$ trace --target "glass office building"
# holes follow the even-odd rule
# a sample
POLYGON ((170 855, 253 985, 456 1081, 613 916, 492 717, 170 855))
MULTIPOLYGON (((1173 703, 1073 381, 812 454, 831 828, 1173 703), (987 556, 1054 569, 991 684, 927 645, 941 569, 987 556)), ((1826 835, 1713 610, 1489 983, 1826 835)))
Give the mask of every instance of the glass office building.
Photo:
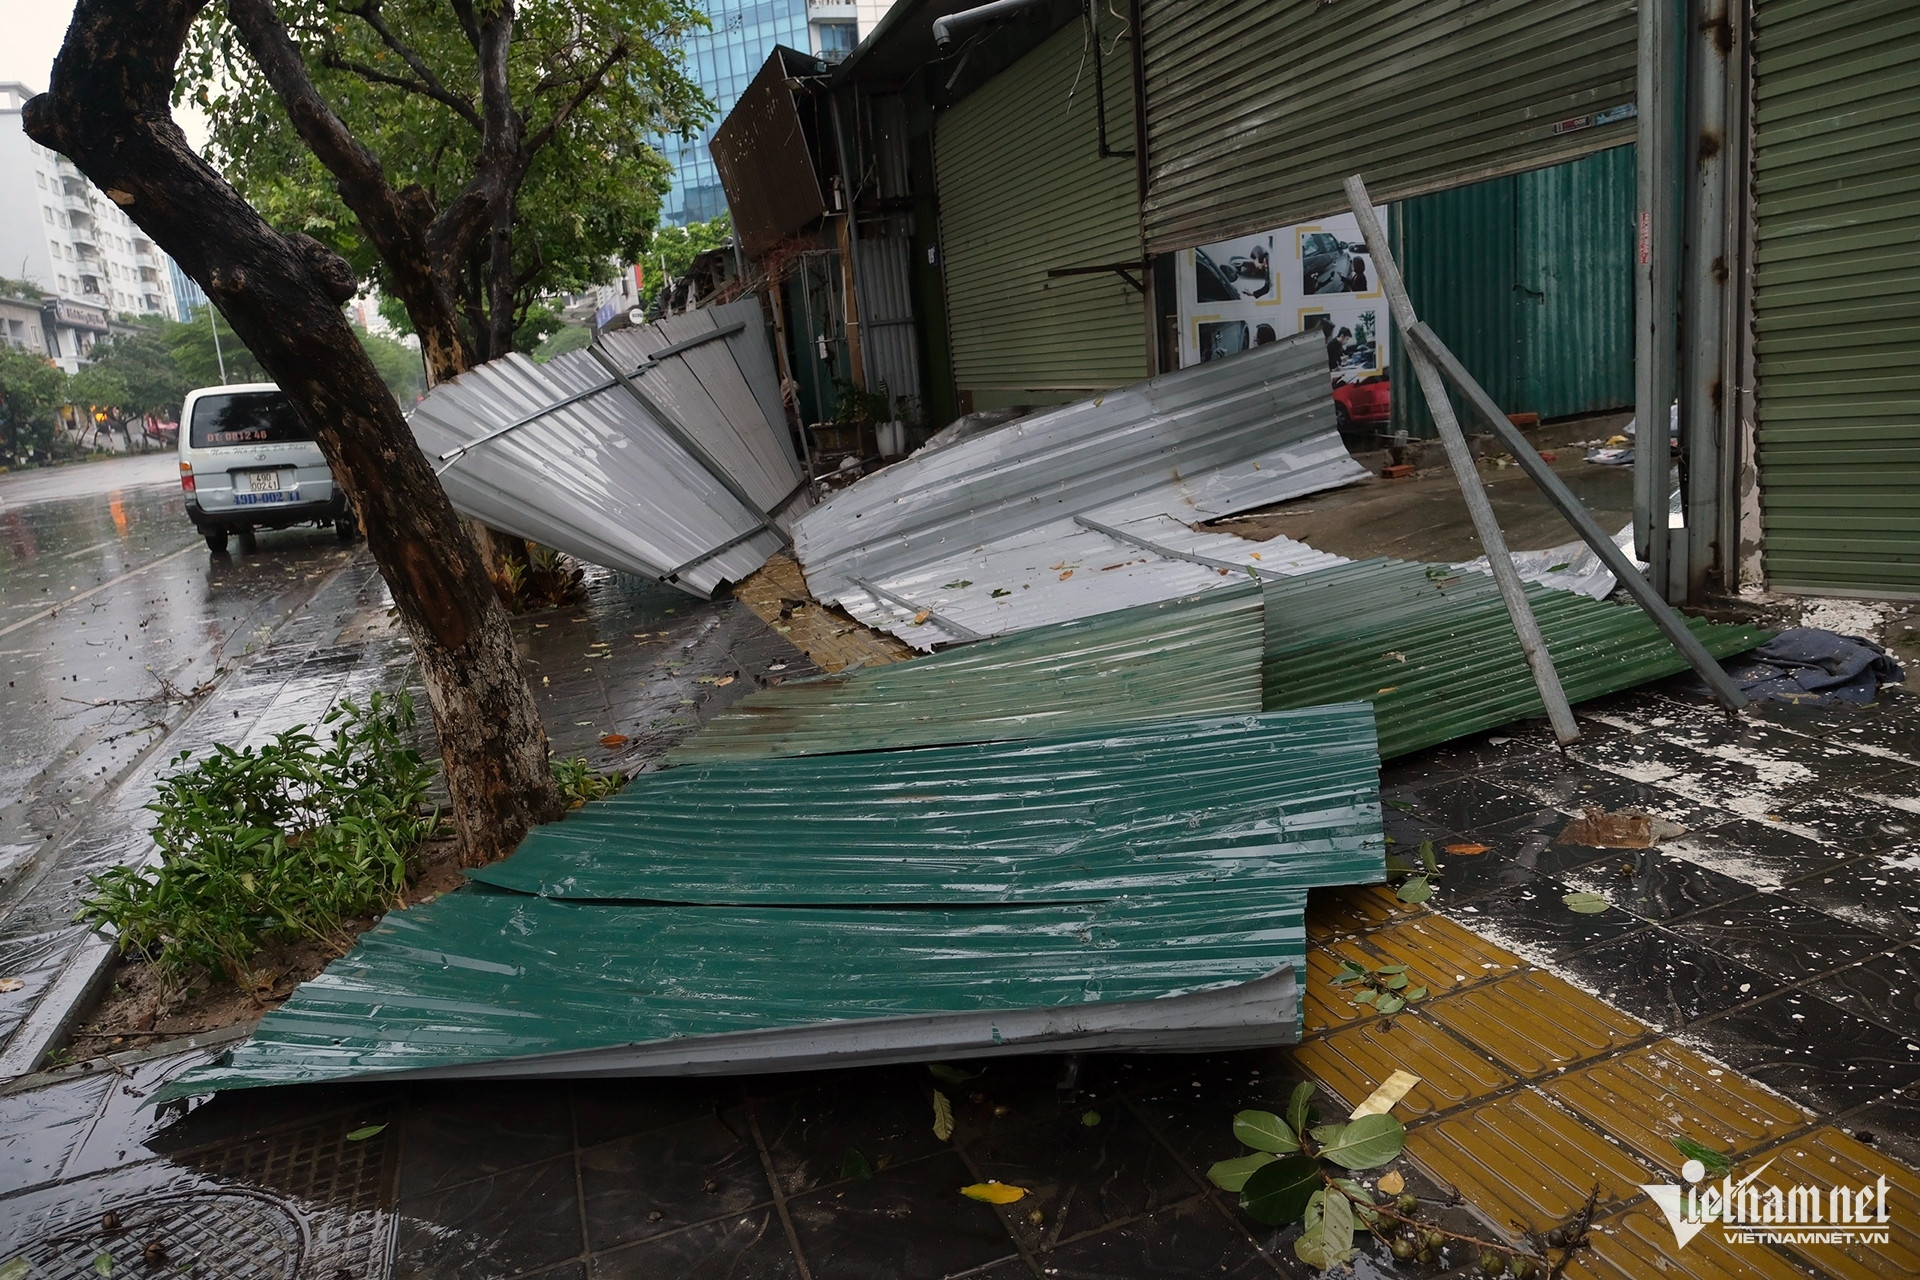
POLYGON ((691 142, 669 137, 659 147, 673 168, 672 185, 663 203, 661 222, 674 225, 706 221, 726 211, 725 197, 708 148, 712 135, 777 44, 808 52, 810 41, 806 0, 707 0, 702 7, 710 19, 711 29, 691 36, 684 46, 689 71, 715 105, 710 123, 691 142))

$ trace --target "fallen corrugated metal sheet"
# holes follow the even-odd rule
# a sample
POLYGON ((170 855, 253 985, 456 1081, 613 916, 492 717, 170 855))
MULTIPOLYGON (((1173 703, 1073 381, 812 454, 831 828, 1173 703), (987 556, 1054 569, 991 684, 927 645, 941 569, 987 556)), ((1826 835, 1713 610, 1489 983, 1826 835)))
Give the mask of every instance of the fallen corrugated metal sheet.
POLYGON ((796 552, 814 595, 923 649, 1192 593, 1235 573, 1293 572, 1338 560, 1283 538, 1262 545, 1189 528, 1194 523, 1359 480, 1366 474, 1344 450, 1334 427, 1322 346, 1305 334, 1036 415, 947 447, 918 454, 845 490, 795 523, 796 552))
POLYGON ((532 832, 513 857, 469 874, 478 883, 547 897, 718 905, 891 905, 1085 901, 1232 883, 1251 893, 1344 881, 1374 837, 1367 768, 1374 755, 1364 705, 1145 724, 1044 740, 934 747, 885 755, 841 754, 691 765, 642 776, 608 802, 532 832))
MULTIPOLYGON (((1363 698, 1376 705, 1381 757, 1396 757, 1469 734, 1545 713, 1492 577, 1448 567, 1371 559, 1266 584, 1267 636, 1263 675, 1268 708, 1306 707, 1332 699, 1363 698)), ((1602 696, 1687 670, 1686 661, 1640 609, 1529 584, 1527 595, 1570 702, 1602 696)), ((1688 618, 1688 627, 1720 659, 1751 649, 1769 637, 1766 631, 1688 618)))
POLYGON ((476 875, 483 883, 387 918, 346 957, 300 989, 225 1060, 184 1076, 169 1096, 261 1085, 405 1073, 422 1076, 742 1072, 1051 1049, 1201 1049, 1289 1042, 1297 1036, 1306 888, 1384 879, 1371 710, 1350 705, 1157 724, 1038 741, 687 766, 641 777, 619 795, 534 834, 517 855, 476 875))
POLYGON ((1141 721, 1259 711, 1261 705, 1260 656, 1264 639, 1264 613, 1259 586, 1244 580, 1212 591, 973 643, 915 661, 789 682, 742 698, 666 755, 668 765, 757 757, 802 755, 1033 738, 1141 721))
POLYGON ((752 572, 787 542, 787 528, 808 502, 802 474, 793 450, 758 301, 752 298, 601 336, 595 347, 538 364, 516 354, 490 362, 436 388, 409 416, 410 426, 457 509, 482 523, 621 571, 668 581, 701 597, 752 572))

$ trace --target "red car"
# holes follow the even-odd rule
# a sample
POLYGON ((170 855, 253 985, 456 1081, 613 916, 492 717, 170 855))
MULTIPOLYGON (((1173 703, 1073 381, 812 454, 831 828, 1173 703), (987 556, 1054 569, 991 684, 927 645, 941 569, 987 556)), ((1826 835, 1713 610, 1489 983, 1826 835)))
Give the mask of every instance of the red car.
POLYGON ((1390 415, 1390 382, 1386 372, 1364 375, 1353 381, 1340 381, 1333 390, 1338 428, 1344 429, 1357 426, 1373 427, 1386 425, 1390 415))

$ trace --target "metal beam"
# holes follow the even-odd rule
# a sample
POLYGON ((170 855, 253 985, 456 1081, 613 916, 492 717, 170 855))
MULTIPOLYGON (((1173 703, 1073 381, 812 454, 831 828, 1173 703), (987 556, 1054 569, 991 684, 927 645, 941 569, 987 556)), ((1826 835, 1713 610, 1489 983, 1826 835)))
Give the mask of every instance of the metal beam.
POLYGON ((1678 241, 1674 202, 1677 68, 1675 6, 1670 0, 1646 0, 1638 6, 1637 140, 1636 151, 1639 219, 1636 238, 1635 387, 1636 424, 1633 524, 1636 550, 1655 586, 1664 594, 1671 594, 1669 507, 1671 461, 1667 443, 1670 408, 1675 398, 1676 331, 1675 280, 1678 241))
POLYGON ((1686 513, 1686 599, 1697 602, 1706 596, 1710 569, 1719 569, 1721 582, 1727 581, 1728 548, 1721 545, 1720 495, 1728 397, 1724 376, 1726 301, 1729 285, 1726 215, 1729 176, 1728 133, 1729 0, 1689 0, 1686 49, 1689 176, 1684 209, 1686 231, 1681 280, 1680 394, 1686 513))
MULTIPOLYGON (((1437 369, 1420 346, 1411 346, 1408 353, 1474 525, 1558 741, 1564 746, 1578 741, 1581 736, 1493 512, 1486 491, 1437 369)), ((1403 332, 1411 332, 1419 321, 1385 234, 1359 174, 1346 179, 1345 189, 1394 319, 1403 332)))
POLYGON ((1431 360, 1493 430, 1517 462, 1604 563, 1712 691, 1717 701, 1731 711, 1747 705, 1747 698, 1678 615, 1604 531, 1557 474, 1428 325, 1421 321, 1406 332, 1411 345, 1431 360))

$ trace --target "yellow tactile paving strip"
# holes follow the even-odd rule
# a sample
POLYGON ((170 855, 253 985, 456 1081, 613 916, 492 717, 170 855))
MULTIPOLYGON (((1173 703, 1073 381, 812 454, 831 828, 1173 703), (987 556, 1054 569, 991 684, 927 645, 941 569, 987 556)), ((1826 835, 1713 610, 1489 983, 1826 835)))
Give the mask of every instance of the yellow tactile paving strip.
POLYGON ((1407 1070, 1421 1079, 1394 1112, 1404 1119, 1451 1110, 1515 1084, 1516 1078, 1448 1033, 1422 1013, 1412 1012, 1389 1018, 1377 1017, 1304 1043, 1294 1053, 1299 1065, 1352 1105, 1368 1095, 1395 1070, 1407 1070))
POLYGON ((803 652, 825 671, 836 672, 855 664, 873 666, 912 658, 913 650, 895 638, 862 625, 838 611, 812 601, 799 565, 788 555, 776 554, 758 571, 737 585, 733 595, 803 652))
POLYGON ((1315 894, 1310 903, 1303 1041, 1294 1054, 1300 1068, 1352 1105, 1399 1069, 1422 1078, 1394 1112, 1409 1124, 1408 1156, 1509 1234, 1558 1226, 1600 1188, 1592 1246, 1565 1273, 1586 1280, 1784 1278, 1826 1275, 1851 1280, 1920 1276, 1920 1175, 1832 1128, 1812 1128, 1817 1117, 1437 914, 1396 901, 1390 889, 1374 887, 1315 894), (1894 1188, 1890 1242, 1792 1246, 1729 1243, 1710 1227, 1681 1249, 1664 1217, 1648 1203, 1638 1185, 1676 1181, 1682 1159, 1673 1138, 1685 1137, 1727 1153, 1741 1176, 1772 1160, 1764 1179, 1794 1185, 1865 1184, 1885 1175, 1894 1188), (1406 964, 1412 985, 1428 985, 1433 996, 1388 1019, 1355 1006, 1331 982, 1344 958, 1372 966, 1406 964))
POLYGON ((1579 1210, 1597 1185, 1601 1209, 1619 1205, 1639 1195, 1638 1184, 1652 1180, 1652 1174, 1604 1135, 1546 1101, 1538 1092, 1524 1091, 1490 1101, 1409 1131, 1408 1151, 1420 1164, 1504 1228, 1547 1231, 1579 1210))
POLYGON ((1534 1077, 1570 1067, 1647 1037, 1650 1029, 1546 972, 1518 973, 1435 1003, 1428 1011, 1438 1022, 1520 1077, 1534 1077))
POLYGON ((1684 1159, 1670 1139, 1681 1134, 1736 1160, 1804 1128, 1816 1118, 1810 1113, 1672 1041, 1661 1041, 1567 1074, 1543 1086, 1546 1094, 1623 1141, 1674 1181, 1684 1159))
POLYGON ((1784 1257, 1765 1248, 1729 1245, 1713 1230, 1700 1232, 1683 1250, 1677 1249, 1671 1228, 1658 1210, 1640 1204, 1599 1220, 1590 1234, 1591 1249, 1579 1253, 1563 1274, 1570 1280, 1657 1280, 1661 1277, 1683 1280, 1805 1280, 1806 1273, 1784 1257))
POLYGON ((1831 1189, 1842 1184, 1856 1190, 1885 1177, 1889 1184, 1888 1242, 1884 1245, 1834 1244, 1784 1246, 1817 1269, 1847 1280, 1875 1280, 1888 1275, 1909 1277, 1920 1275, 1920 1201, 1916 1201, 1914 1172, 1829 1126, 1791 1140, 1769 1153, 1773 1160, 1763 1179, 1790 1186, 1817 1186, 1830 1195, 1831 1189))

